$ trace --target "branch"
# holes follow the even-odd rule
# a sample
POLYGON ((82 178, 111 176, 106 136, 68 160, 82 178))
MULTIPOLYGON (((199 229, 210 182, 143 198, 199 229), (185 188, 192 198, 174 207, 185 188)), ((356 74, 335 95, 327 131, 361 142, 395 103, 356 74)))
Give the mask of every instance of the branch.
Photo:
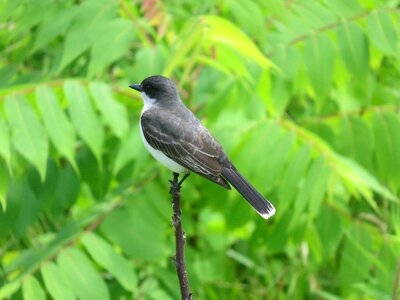
POLYGON ((358 108, 360 109, 351 110, 343 112, 333 113, 331 114, 306 118, 295 122, 301 125, 314 122, 317 123, 325 122, 348 116, 363 116, 367 114, 378 112, 396 112, 396 113, 400 111, 400 105, 389 104, 383 105, 376 105, 368 107, 358 108))
MULTIPOLYGON (((283 44, 286 48, 296 44, 305 40, 312 36, 314 34, 324 33, 324 32, 335 29, 345 22, 351 22, 368 17, 374 10, 366 11, 359 14, 344 18, 339 21, 332 23, 327 24, 315 29, 308 33, 303 34, 294 38, 283 44)), ((399 13, 400 9, 398 8, 385 7, 387 8, 382 8, 389 13, 399 13)), ((267 57, 271 57, 274 53, 274 49, 266 54, 267 57)), ((286 3, 287 8, 291 6, 293 1, 287 0, 286 3)))
POLYGON ((185 238, 186 240, 185 234, 182 229, 181 217, 180 196, 180 192, 181 184, 185 177, 179 183, 178 181, 179 173, 173 173, 173 180, 170 180, 170 193, 172 194, 173 200, 172 199, 173 212, 172 223, 175 229, 176 249, 176 253, 174 259, 174 261, 179 280, 182 300, 192 300, 192 295, 190 291, 186 267, 185 262, 184 250, 185 238))

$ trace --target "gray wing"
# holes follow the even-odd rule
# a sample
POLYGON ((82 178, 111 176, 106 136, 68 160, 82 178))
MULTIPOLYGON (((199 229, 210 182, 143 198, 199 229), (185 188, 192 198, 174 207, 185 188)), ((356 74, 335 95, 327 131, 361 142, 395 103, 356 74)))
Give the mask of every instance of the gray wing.
POLYGON ((154 148, 161 151, 167 156, 179 164, 183 165, 188 169, 211 180, 225 188, 230 189, 229 185, 221 175, 221 170, 220 161, 226 158, 226 155, 219 144, 208 131, 189 111, 185 112, 190 114, 189 125, 185 119, 186 127, 183 123, 183 119, 164 110, 148 110, 143 113, 141 117, 141 125, 144 136, 149 144, 154 148))

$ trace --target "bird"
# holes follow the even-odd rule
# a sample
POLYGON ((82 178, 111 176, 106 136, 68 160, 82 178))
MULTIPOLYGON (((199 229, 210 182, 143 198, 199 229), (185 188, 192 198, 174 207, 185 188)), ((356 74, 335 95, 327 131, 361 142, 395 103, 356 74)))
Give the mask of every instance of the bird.
POLYGON ((232 185, 265 220, 275 214, 275 207, 257 191, 235 167, 220 144, 194 114, 184 104, 181 99, 176 85, 172 80, 160 75, 155 75, 144 79, 140 84, 132 84, 128 87, 140 92, 144 103, 140 118, 139 126, 143 143, 148 152, 157 160, 172 171, 174 175, 183 174, 183 178, 179 183, 179 187, 188 176, 192 172, 202 176, 221 186, 226 189, 230 190, 232 185))

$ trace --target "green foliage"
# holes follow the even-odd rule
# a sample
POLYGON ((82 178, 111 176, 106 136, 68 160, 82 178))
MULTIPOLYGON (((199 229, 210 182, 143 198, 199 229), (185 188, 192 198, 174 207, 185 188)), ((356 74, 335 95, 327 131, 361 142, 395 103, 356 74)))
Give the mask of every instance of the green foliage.
POLYGON ((178 82, 183 100, 216 136, 241 172, 277 206, 277 213, 271 220, 263 221, 235 191, 227 191, 199 177, 191 176, 182 189, 183 221, 188 240, 186 247, 189 278, 196 299, 388 299, 399 297, 400 273, 400 117, 399 113, 400 41, 399 1, 330 0, 312 1, 144 1, 141 7, 131 1, 96 0, 74 1, 5 0, 0 3, 0 278, 0 299, 179 299, 179 287, 171 257, 174 251, 168 183, 171 174, 148 155, 141 143, 138 121, 142 104, 139 96, 127 86, 153 74, 164 74, 178 82))

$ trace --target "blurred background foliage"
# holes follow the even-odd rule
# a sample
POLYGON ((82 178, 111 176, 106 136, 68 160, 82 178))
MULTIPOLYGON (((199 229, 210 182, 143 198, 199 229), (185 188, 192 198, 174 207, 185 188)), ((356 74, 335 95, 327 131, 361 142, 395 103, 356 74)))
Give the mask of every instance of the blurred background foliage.
POLYGON ((235 191, 227 191, 197 176, 191 176, 183 188, 183 220, 188 239, 187 258, 190 282, 196 299, 398 299, 400 277, 400 84, 400 0, 387 0, 217 1, 149 0, 141 1, 113 0, 2 0, 0 10, 0 299, 179 299, 179 288, 171 258, 174 248, 168 180, 172 174, 147 155, 140 141, 138 123, 142 103, 139 95, 128 89, 128 83, 138 83, 148 75, 161 74, 172 78, 178 83, 183 100, 211 130, 245 176, 277 206, 276 216, 267 221, 260 218, 235 191))

